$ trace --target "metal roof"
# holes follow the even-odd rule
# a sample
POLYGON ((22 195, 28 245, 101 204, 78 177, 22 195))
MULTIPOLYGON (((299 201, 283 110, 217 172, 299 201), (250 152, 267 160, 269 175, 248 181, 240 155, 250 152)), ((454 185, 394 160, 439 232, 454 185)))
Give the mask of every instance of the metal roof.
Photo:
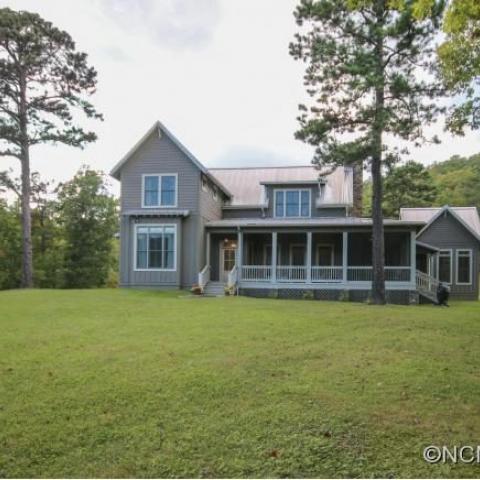
POLYGON ((421 221, 427 224, 423 230, 425 230, 443 211, 448 211, 464 225, 469 230, 478 238, 480 237, 480 218, 476 207, 451 207, 447 205, 443 207, 415 208, 401 208, 400 213, 400 219, 407 220, 421 221))
MULTIPOLYGON (((273 218, 255 219, 249 218, 216 220, 205 223, 207 227, 317 227, 368 227, 372 225, 372 218, 346 217, 317 217, 315 218, 299 218, 283 219, 273 218)), ((423 225, 423 222, 413 221, 406 221, 395 219, 384 219, 384 226, 416 226, 423 225)))
POLYGON ((243 168, 215 168, 209 169, 210 173, 229 189, 233 196, 231 204, 235 206, 258 204, 264 204, 264 184, 278 184, 293 185, 317 183, 325 183, 323 203, 329 204, 352 205, 352 174, 351 169, 339 167, 332 173, 322 176, 320 171, 312 165, 308 166, 265 167, 243 168))

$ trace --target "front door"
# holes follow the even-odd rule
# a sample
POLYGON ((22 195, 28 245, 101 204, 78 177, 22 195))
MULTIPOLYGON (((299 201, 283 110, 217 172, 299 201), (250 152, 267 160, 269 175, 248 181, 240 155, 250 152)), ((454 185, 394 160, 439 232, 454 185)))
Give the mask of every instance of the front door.
POLYGON ((236 261, 236 247, 228 246, 224 245, 220 247, 220 281, 226 283, 228 279, 228 273, 232 270, 235 265, 236 261))

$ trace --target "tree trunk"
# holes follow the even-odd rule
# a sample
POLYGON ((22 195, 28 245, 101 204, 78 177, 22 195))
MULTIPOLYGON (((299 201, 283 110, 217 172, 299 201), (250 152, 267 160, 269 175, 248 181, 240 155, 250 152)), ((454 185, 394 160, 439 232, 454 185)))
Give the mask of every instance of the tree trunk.
POLYGON ((382 165, 383 136, 384 124, 384 74, 384 55, 383 20, 385 9, 385 0, 377 0, 375 6, 377 21, 377 36, 375 49, 377 64, 376 72, 377 76, 377 84, 375 90, 375 116, 372 131, 372 144, 371 171, 372 177, 372 263, 373 271, 372 294, 372 303, 381 305, 386 303, 385 294, 385 276, 384 265, 385 261, 384 248, 384 233, 382 203, 383 194, 382 175, 381 169, 382 165))
POLYGON ((355 163, 352 168, 353 168, 353 196, 352 217, 363 217, 363 163, 355 163))
POLYGON ((19 113, 21 140, 21 181, 22 185, 21 192, 22 241, 22 277, 21 284, 22 288, 29 288, 33 287, 33 262, 31 232, 31 220, 30 197, 31 192, 30 175, 29 142, 28 138, 27 121, 26 79, 23 75, 20 79, 20 98, 19 113))

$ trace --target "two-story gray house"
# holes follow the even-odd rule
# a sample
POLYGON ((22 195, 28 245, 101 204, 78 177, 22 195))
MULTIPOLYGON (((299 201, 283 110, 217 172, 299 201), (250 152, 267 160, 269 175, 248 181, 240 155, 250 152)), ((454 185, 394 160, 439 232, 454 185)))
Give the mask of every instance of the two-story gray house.
MULTIPOLYGON (((339 168, 324 177, 312 166, 208 169, 188 151, 162 123, 156 122, 145 135, 113 168, 111 175, 121 182, 121 235, 120 284, 124 287, 160 288, 188 288, 197 283, 206 294, 221 294, 226 286, 242 295, 301 298, 306 295, 319 299, 346 299, 360 301, 368 299, 371 287, 371 219, 351 216, 352 192, 352 171, 347 168, 339 168)), ((458 287, 451 290, 465 298, 477 298, 480 226, 476 209, 466 221, 451 209, 446 208, 429 216, 404 210, 401 219, 385 219, 386 298, 393 303, 416 303, 421 299, 433 299, 438 277, 458 287), (443 226, 444 213, 453 217, 448 226, 443 226), (451 250, 449 264, 445 259, 447 250, 451 250), (449 267, 451 271, 450 277, 444 276, 449 267)))

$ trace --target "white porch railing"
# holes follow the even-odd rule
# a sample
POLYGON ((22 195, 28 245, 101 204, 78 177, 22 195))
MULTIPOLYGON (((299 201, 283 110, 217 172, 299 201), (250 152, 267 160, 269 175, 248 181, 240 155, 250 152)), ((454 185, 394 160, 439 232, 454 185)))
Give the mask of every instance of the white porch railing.
POLYGON ((303 266, 277 266, 277 281, 282 282, 286 281, 289 282, 305 282, 307 275, 307 267, 303 266))
MULTIPOLYGON (((276 280, 279 282, 303 283, 307 281, 307 276, 308 268, 311 268, 311 283, 338 283, 343 281, 343 266, 288 266, 278 265, 276 268, 276 280)), ((269 266, 251 265, 245 265, 241 267, 241 281, 264 282, 268 282, 272 280, 272 268, 269 266)), ((347 268, 347 282, 371 282, 373 277, 373 270, 371 266, 351 266, 347 268)), ((410 282, 411 268, 402 266, 390 266, 385 268, 385 280, 389 282, 410 282)))
MULTIPOLYGON (((373 267, 369 266, 349 266, 347 270, 347 280, 350 281, 357 282, 372 281, 373 277, 373 267)), ((385 281, 402 282, 406 282, 410 281, 411 269, 409 266, 405 267, 401 266, 389 266, 385 268, 385 281)))
POLYGON ((206 265, 201 271, 198 275, 198 284, 202 290, 204 289, 207 284, 210 280, 210 275, 211 269, 210 265, 206 265))
POLYGON ((269 266, 247 265, 243 265, 242 268, 241 280, 250 281, 262 282, 271 280, 271 267, 269 266))
POLYGON ((416 273, 416 284, 418 291, 425 294, 431 298, 436 300, 436 294, 439 283, 439 281, 433 277, 432 277, 425 273, 417 270, 416 273))
POLYGON ((238 269, 236 264, 230 272, 228 272, 227 287, 230 288, 234 287, 237 285, 238 277, 238 269))
POLYGON ((328 266, 312 266, 311 269, 311 282, 341 282, 343 279, 343 266, 336 266, 332 267, 328 266))

